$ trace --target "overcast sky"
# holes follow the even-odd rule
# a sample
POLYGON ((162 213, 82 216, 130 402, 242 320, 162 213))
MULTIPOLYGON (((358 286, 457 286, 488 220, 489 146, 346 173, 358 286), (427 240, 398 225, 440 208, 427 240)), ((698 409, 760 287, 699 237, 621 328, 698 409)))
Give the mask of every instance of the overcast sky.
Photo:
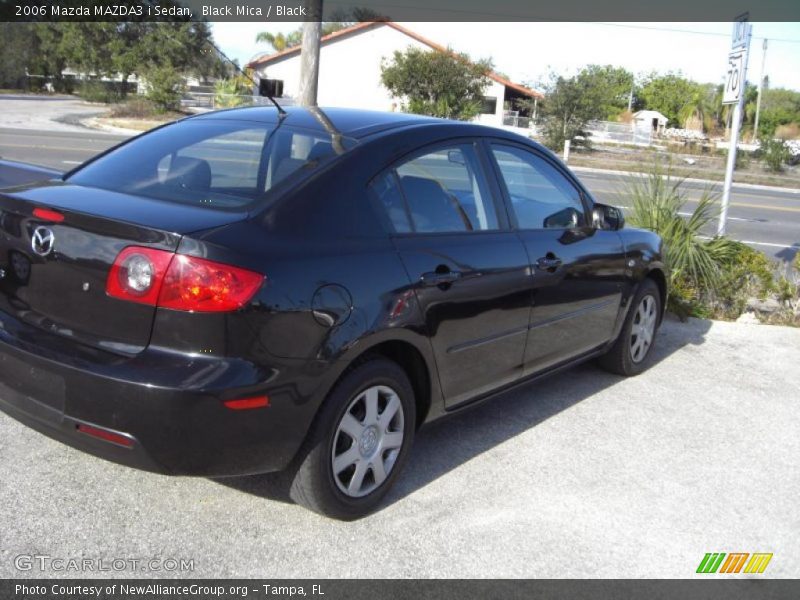
MULTIPOLYGON (((439 44, 447 45, 474 58, 492 58, 497 70, 507 74, 516 82, 536 84, 550 69, 570 73, 589 63, 622 66, 636 73, 679 71, 696 81, 721 83, 725 72, 731 29, 731 23, 453 23, 402 23, 407 27, 439 44)), ((800 23, 754 23, 748 77, 753 82, 758 80, 761 64, 763 38, 769 38, 766 68, 772 87, 787 87, 800 91, 800 23)), ((270 49, 268 45, 254 43, 258 31, 287 32, 300 26, 292 23, 217 23, 213 24, 215 39, 224 52, 244 65, 253 55, 270 49)))

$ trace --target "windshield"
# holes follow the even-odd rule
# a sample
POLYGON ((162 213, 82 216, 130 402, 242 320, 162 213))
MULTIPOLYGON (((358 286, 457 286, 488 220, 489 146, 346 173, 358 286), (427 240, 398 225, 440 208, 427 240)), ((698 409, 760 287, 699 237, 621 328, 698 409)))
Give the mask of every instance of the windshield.
POLYGON ((308 130, 283 124, 220 120, 190 119, 155 131, 124 145, 75 172, 67 179, 68 183, 182 203, 232 209, 246 208, 264 198, 269 190, 284 180, 304 178, 330 159, 354 146, 354 140, 316 130, 308 130))

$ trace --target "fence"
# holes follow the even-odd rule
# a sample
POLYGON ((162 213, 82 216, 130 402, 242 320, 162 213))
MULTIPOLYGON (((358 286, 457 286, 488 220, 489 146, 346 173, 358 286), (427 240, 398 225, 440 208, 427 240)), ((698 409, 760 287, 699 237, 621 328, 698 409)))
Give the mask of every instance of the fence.
POLYGON ((590 140, 595 143, 629 144, 649 146, 652 142, 652 130, 648 127, 638 128, 632 123, 625 123, 602 121, 591 121, 586 124, 586 129, 590 136, 590 140))
MULTIPOLYGON (((254 95, 237 95, 193 92, 188 92, 183 97, 181 102, 183 108, 191 108, 203 110, 211 110, 244 106, 274 106, 271 100, 266 97, 254 95)), ((276 99, 281 106, 288 106, 293 104, 293 99, 286 97, 276 99)))
POLYGON ((531 127, 532 119, 528 117, 522 117, 517 114, 519 113, 511 112, 506 112, 503 117, 503 125, 527 129, 531 127))

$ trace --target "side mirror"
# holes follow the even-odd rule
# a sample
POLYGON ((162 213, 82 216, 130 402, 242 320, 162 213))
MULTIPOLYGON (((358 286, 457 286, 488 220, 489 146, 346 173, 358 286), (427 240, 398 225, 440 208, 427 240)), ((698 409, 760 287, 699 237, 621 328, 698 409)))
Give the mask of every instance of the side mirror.
POLYGON ((616 207, 596 203, 592 209, 593 226, 598 229, 604 229, 616 231, 622 229, 625 224, 624 216, 622 210, 616 207))

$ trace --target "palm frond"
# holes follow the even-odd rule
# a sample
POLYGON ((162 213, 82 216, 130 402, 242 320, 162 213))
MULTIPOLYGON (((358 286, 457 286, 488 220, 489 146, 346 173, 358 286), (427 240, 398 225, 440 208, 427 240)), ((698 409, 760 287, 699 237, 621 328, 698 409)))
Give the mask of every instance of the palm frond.
POLYGON ((707 239, 702 233, 718 215, 717 194, 709 188, 703 190, 695 208, 690 212, 685 208, 689 200, 684 178, 673 176, 670 164, 666 169, 656 162, 650 172, 633 179, 625 187, 625 193, 632 201, 632 210, 628 218, 632 225, 654 231, 662 237, 666 250, 666 260, 673 279, 682 278, 699 290, 713 289, 720 279, 720 263, 734 250, 726 238, 707 239))

